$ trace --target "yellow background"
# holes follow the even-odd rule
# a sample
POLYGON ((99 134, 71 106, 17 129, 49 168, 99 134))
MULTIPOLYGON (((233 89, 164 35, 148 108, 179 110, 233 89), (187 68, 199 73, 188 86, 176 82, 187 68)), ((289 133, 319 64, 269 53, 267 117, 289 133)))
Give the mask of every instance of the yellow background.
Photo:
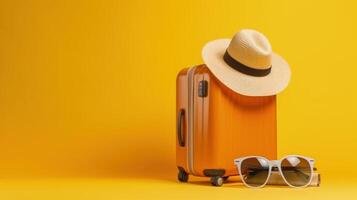
POLYGON ((223 197, 234 199, 246 197, 283 198, 287 195, 294 198, 306 197, 323 199, 352 196, 353 181, 357 180, 357 131, 356 104, 357 68, 356 64, 357 28, 357 4, 352 1, 202 1, 140 1, 136 0, 118 1, 76 1, 70 0, 52 1, 0 0, 0 199, 21 198, 104 198, 108 199, 162 197, 192 198, 203 197, 215 199, 223 197), (288 88, 278 96, 278 146, 279 156, 294 153, 315 157, 322 176, 322 187, 302 190, 293 190, 289 188, 270 187, 259 190, 250 190, 233 182, 222 188, 207 187, 206 179, 193 181, 197 184, 180 184, 176 183, 175 150, 175 77, 180 69, 202 63, 201 48, 208 41, 219 38, 229 38, 241 28, 253 28, 265 33, 269 38, 274 50, 285 58, 291 65, 292 79, 288 88))

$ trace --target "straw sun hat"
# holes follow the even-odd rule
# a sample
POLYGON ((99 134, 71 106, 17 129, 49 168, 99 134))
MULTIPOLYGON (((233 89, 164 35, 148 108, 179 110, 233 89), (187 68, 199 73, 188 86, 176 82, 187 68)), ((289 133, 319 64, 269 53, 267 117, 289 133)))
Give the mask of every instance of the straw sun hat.
POLYGON ((286 88, 290 79, 290 68, 287 62, 281 57, 272 51, 271 45, 266 37, 261 33, 254 30, 244 29, 235 34, 232 39, 220 39, 209 42, 203 47, 202 56, 205 63, 214 75, 226 86, 236 92, 248 96, 268 96, 277 94, 286 88))

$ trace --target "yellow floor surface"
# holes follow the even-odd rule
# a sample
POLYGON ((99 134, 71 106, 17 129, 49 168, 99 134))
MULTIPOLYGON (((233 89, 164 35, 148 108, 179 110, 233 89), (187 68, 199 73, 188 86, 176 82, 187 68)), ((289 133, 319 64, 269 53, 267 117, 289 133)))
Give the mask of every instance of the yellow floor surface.
POLYGON ((311 199, 317 200, 322 199, 357 199, 356 184, 331 181, 324 181, 320 187, 313 187, 301 189, 294 189, 287 187, 268 186, 261 189, 253 189, 247 188, 240 183, 236 178, 232 178, 229 182, 222 187, 214 187, 210 186, 206 179, 195 179, 190 181, 190 183, 179 183, 174 179, 159 179, 111 178, 48 178, 44 179, 6 179, 0 180, 0 200, 25 199, 27 200, 32 199, 64 199, 68 200, 73 199, 107 199, 105 200, 114 199, 116 200, 125 199, 213 199, 217 200, 222 199, 246 200, 251 199, 302 199, 306 200, 311 199))

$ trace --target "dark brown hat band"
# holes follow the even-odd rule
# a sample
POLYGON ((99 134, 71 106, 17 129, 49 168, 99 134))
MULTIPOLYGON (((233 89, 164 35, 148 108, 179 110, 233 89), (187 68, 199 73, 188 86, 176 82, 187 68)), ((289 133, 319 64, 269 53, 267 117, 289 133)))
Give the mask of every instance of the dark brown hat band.
POLYGON ((262 77, 268 75, 271 71, 271 67, 267 69, 258 69, 252 68, 241 63, 237 61, 229 55, 230 54, 226 51, 223 57, 224 61, 231 67, 236 70, 247 75, 255 76, 258 77, 262 77))

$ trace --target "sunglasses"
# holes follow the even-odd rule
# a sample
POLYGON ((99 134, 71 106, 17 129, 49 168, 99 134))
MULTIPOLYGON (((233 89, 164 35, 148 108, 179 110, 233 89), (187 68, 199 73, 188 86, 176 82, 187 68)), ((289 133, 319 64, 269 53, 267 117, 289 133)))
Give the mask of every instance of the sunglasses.
POLYGON ((238 169, 239 174, 244 184, 249 187, 256 188, 264 187, 267 183, 273 170, 279 171, 285 182, 288 186, 299 188, 308 186, 312 181, 314 166, 313 168, 314 159, 302 156, 296 155, 289 155, 279 160, 268 160, 267 158, 259 156, 251 156, 239 158, 234 160, 234 162, 238 169))

